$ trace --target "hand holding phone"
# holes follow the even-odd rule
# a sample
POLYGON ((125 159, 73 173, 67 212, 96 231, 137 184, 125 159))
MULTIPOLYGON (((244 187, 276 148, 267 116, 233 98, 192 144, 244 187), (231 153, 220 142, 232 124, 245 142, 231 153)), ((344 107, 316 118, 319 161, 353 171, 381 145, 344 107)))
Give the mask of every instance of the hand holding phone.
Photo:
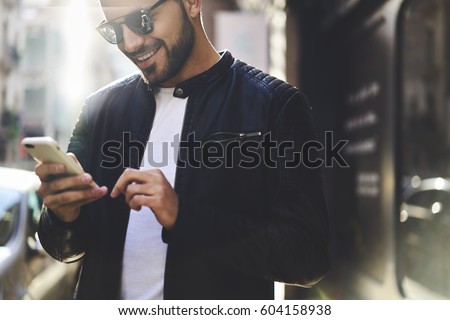
MULTIPOLYGON (((66 172, 60 176, 82 175, 86 174, 80 165, 79 165, 64 152, 61 149, 58 144, 53 138, 49 137, 27 137, 22 140, 22 144, 33 158, 39 163, 47 163, 45 164, 53 163, 62 164, 66 167, 66 172)), ((98 187, 96 183, 93 182, 89 185, 93 187, 98 187)))
POLYGON ((65 222, 72 222, 78 219, 80 212, 82 206, 97 200, 105 196, 109 190, 105 187, 98 187, 90 175, 84 173, 84 169, 77 163, 75 155, 72 157, 63 152, 54 139, 50 137, 34 137, 22 139, 22 144, 38 163, 35 170, 42 182, 38 192, 43 199, 44 205, 50 210, 61 220, 65 222))

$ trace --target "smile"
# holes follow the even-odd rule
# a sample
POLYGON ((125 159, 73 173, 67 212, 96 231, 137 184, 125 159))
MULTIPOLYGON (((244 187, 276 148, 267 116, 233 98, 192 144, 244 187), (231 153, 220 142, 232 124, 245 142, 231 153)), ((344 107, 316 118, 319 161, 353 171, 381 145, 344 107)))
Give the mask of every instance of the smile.
POLYGON ((134 58, 139 62, 143 62, 149 59, 154 55, 157 53, 160 48, 158 48, 160 47, 156 48, 144 55, 140 57, 139 57, 134 58))

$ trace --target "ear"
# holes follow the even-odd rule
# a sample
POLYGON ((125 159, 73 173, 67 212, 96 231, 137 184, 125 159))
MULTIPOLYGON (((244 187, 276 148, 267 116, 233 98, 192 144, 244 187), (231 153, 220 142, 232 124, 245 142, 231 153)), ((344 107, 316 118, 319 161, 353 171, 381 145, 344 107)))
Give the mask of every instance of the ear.
POLYGON ((194 19, 199 17, 201 12, 202 6, 202 0, 182 0, 186 10, 186 12, 191 19, 194 19))

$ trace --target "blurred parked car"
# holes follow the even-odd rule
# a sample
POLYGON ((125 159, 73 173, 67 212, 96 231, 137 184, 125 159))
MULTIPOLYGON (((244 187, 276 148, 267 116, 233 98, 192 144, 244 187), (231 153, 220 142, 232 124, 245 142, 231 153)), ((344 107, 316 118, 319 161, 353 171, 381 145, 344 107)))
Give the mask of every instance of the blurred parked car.
POLYGON ((34 172, 0 167, 0 299, 70 299, 73 294, 76 277, 77 264, 68 265, 58 262, 46 254, 39 242, 36 231, 42 203, 36 192, 41 183, 34 172))

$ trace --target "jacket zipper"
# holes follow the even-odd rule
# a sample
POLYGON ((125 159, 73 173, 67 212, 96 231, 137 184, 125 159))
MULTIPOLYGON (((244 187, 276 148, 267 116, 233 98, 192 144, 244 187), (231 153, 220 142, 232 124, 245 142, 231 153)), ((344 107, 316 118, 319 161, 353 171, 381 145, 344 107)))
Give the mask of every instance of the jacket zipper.
POLYGON ((211 141, 209 140, 220 142, 224 142, 233 140, 238 139, 243 139, 262 136, 262 132, 258 131, 258 132, 241 133, 225 132, 221 132, 215 133, 209 136, 206 140, 207 141, 211 141), (222 139, 217 139, 219 138, 212 139, 215 137, 222 137, 222 139))
MULTIPOLYGON (((191 121, 192 115, 193 113, 191 99, 192 98, 188 97, 185 114, 181 134, 181 142, 183 141, 187 141, 187 137, 189 130, 189 124, 191 121)), ((181 152, 185 149, 180 149, 178 154, 177 165, 175 176, 174 189, 177 193, 180 191, 180 178, 181 172, 180 167, 182 170, 181 165, 181 160, 182 156, 181 152)))
POLYGON ((254 137, 262 136, 262 132, 255 132, 251 133, 241 133, 240 132, 239 137, 243 139, 243 138, 247 138, 254 137))
MULTIPOLYGON (((145 146, 146 145, 147 145, 153 125, 155 117, 156 111, 156 102, 155 95, 153 89, 148 86, 147 87, 147 92, 150 92, 152 96, 153 100, 153 108, 150 112, 151 123, 150 124, 147 128, 145 136, 141 137, 146 139, 141 139, 138 141, 143 141, 145 146)), ((142 164, 143 157, 145 156, 145 150, 140 157, 138 164, 138 167, 134 169, 139 169, 141 164, 142 164)))

